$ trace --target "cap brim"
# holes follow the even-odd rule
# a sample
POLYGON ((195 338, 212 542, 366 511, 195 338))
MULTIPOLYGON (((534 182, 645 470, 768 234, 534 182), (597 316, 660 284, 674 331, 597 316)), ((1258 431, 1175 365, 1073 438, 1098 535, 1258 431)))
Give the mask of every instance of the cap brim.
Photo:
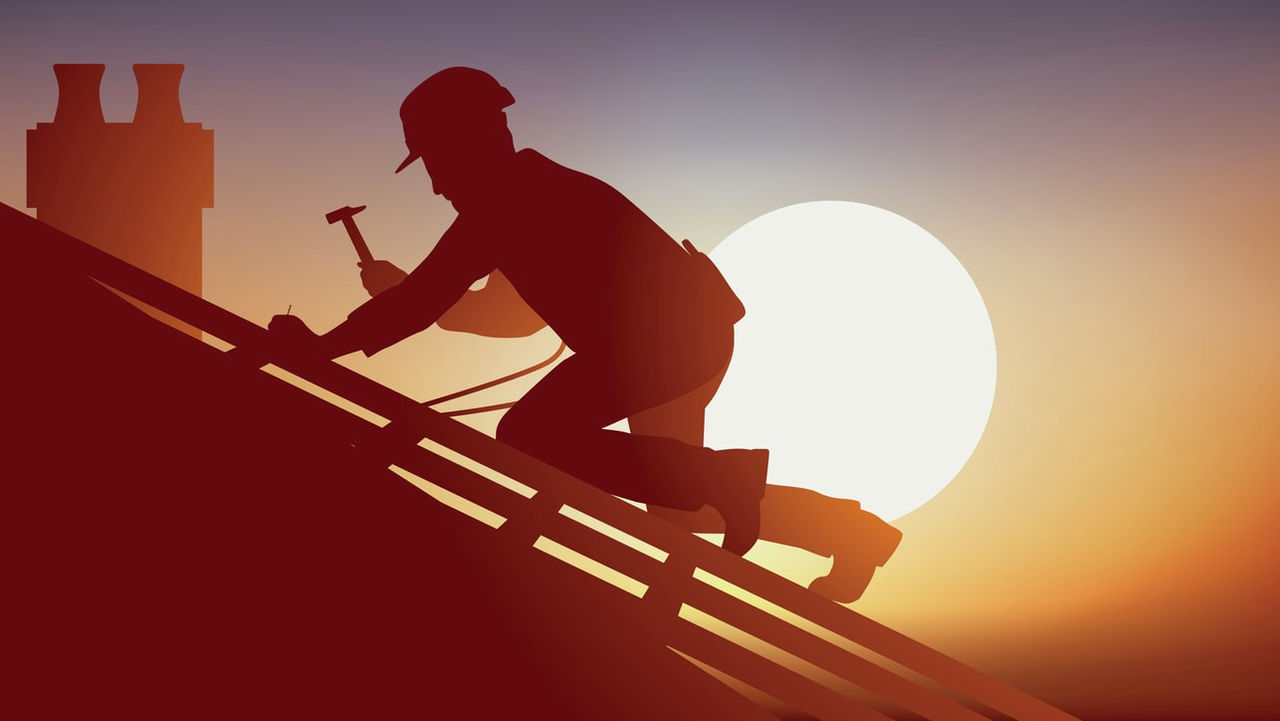
POLYGON ((396 168, 395 173, 398 173, 420 158, 420 154, 414 152, 410 152, 400 165, 396 168))

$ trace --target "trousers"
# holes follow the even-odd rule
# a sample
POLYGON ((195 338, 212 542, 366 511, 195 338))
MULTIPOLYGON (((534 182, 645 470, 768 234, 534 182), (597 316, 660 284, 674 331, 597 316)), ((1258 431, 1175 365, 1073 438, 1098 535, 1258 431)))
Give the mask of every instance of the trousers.
POLYGON ((496 437, 609 493, 640 502, 684 510, 698 510, 732 480, 737 468, 719 451, 673 438, 611 430, 605 427, 630 416, 656 418, 671 415, 701 424, 701 413, 727 368, 733 349, 733 325, 655 340, 628 352, 577 353, 559 364, 506 413, 497 428, 496 437))

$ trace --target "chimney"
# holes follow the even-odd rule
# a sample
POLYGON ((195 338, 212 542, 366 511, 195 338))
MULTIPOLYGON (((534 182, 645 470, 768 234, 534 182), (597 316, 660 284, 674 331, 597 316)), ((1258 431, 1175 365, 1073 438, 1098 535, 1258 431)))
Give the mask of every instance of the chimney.
MULTIPOLYGON (((105 122, 99 96, 104 64, 56 64, 54 68, 60 93, 53 122, 39 122, 27 132, 27 206, 35 208, 37 218, 199 296, 202 292, 203 208, 213 207, 213 132, 198 124, 184 121, 179 99, 179 84, 185 67, 180 64, 135 64, 133 68, 139 89, 134 122, 105 122)), ((148 309, 151 313, 199 338, 196 330, 148 309)))

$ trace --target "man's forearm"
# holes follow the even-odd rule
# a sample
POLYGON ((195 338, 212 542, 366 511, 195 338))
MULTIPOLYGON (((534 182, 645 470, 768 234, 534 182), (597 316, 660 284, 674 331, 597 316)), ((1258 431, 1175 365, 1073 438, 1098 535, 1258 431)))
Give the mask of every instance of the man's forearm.
POLYGON ((349 318, 318 338, 318 352, 325 358, 333 359, 363 349, 365 342, 358 331, 357 327, 349 318))
POLYGON ((374 340, 385 336, 388 319, 400 317, 405 310, 402 303, 397 303, 397 296, 404 292, 397 285, 370 299, 350 313, 347 318, 329 331, 317 337, 316 353, 328 359, 340 357, 359 350, 370 352, 370 348, 379 349, 390 343, 374 340))
POLYGON ((404 289, 400 286, 396 286, 371 299, 350 313, 345 320, 328 332, 319 337, 318 352, 326 358, 336 358, 359 350, 371 355, 419 330, 412 307, 403 301, 404 289))
POLYGON ((378 294, 353 311, 346 320, 319 338, 318 352, 328 358, 335 358, 359 350, 371 355, 432 325, 440 315, 462 295, 470 281, 463 278, 444 283, 415 282, 412 276, 405 281, 378 294))

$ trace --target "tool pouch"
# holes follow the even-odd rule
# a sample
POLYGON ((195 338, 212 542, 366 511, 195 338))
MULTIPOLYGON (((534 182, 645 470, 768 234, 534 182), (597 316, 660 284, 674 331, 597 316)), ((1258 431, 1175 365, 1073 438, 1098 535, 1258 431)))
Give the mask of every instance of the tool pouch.
POLYGON ((742 319, 745 315, 745 307, 708 255, 699 251, 689 240, 684 239, 681 244, 695 264, 699 283, 699 299, 708 311, 732 324, 742 319))

